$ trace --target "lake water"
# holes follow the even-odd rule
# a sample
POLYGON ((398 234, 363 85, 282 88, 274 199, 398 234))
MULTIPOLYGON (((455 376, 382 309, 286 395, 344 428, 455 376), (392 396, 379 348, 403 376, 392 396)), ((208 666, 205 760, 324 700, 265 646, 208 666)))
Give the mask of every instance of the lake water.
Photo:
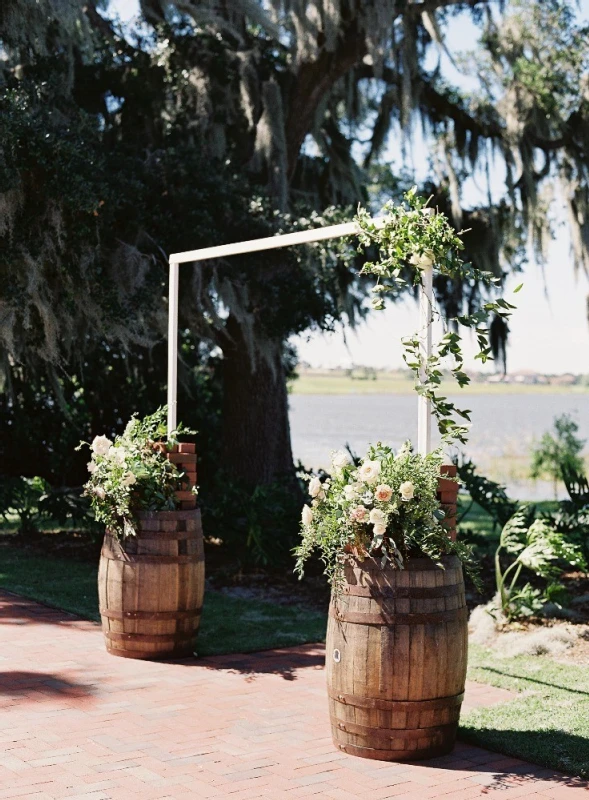
MULTIPOLYGON (((472 431, 464 452, 480 467, 482 472, 506 483, 511 494, 522 499, 549 499, 553 497, 552 485, 545 482, 532 483, 524 478, 530 447, 544 432, 552 427, 554 417, 566 412, 572 414, 580 426, 580 436, 589 438, 589 394, 555 394, 503 394, 449 396, 458 406, 471 408, 472 431)), ((398 448, 406 438, 416 442, 417 426, 416 397, 411 395, 294 395, 290 395, 290 418, 294 455, 308 467, 328 466, 331 451, 343 447, 347 442, 355 452, 363 455, 368 444, 379 440, 398 448)), ((563 489, 559 496, 567 496, 563 489)))

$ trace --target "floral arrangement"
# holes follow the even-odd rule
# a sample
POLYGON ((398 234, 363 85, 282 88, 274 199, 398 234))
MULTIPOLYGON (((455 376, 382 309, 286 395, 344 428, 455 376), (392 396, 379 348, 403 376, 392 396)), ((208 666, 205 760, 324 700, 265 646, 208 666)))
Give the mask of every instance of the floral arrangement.
POLYGON ((406 442, 396 454, 391 448, 380 443, 370 447, 365 458, 356 466, 346 451, 337 451, 332 458, 332 475, 323 481, 317 476, 310 477, 308 491, 313 501, 302 509, 302 541, 296 550, 297 561, 295 569, 302 578, 305 562, 316 548, 325 566, 325 573, 336 592, 341 584, 346 557, 354 555, 359 561, 371 556, 379 559, 381 566, 403 569, 407 560, 413 556, 427 556, 439 564, 443 554, 456 554, 476 581, 476 571, 470 548, 463 543, 451 541, 442 523, 445 516, 436 495, 443 457, 441 448, 425 456, 413 453, 410 443, 406 442))
MULTIPOLYGON (((413 286, 421 283, 424 269, 432 266, 434 273, 463 282, 479 282, 491 291, 502 281, 492 274, 463 261, 460 254, 464 247, 461 236, 468 231, 455 232, 444 214, 428 207, 428 201, 418 196, 415 187, 405 194, 405 202, 400 204, 388 203, 383 208, 384 224, 376 225, 367 210, 360 208, 356 220, 360 229, 360 247, 376 247, 379 254, 379 261, 365 263, 361 272, 376 276, 372 306, 375 310, 384 310, 386 293, 397 294, 407 283, 405 269, 411 269, 413 286)), ((504 299, 500 298, 482 303, 479 308, 472 308, 468 314, 453 318, 428 360, 423 354, 418 333, 403 339, 404 360, 414 374, 416 391, 431 400, 433 413, 437 420, 439 430, 445 442, 466 442, 468 428, 454 417, 470 421, 470 411, 458 408, 439 393, 442 360, 449 356, 454 359, 450 371, 461 388, 471 381, 465 372, 459 330, 464 328, 475 332, 478 349, 475 358, 484 363, 493 358, 489 338, 489 323, 494 315, 508 319, 515 306, 504 299)), ((514 290, 515 294, 522 288, 521 284, 514 290)))
POLYGON ((165 448, 177 444, 177 434, 193 434, 193 431, 180 427, 164 446, 160 443, 167 438, 166 423, 167 407, 161 407, 154 414, 141 419, 133 416, 127 425, 123 434, 116 437, 114 442, 104 435, 96 436, 92 443, 81 442, 77 449, 87 446, 91 451, 91 459, 87 466, 91 477, 84 487, 85 493, 90 499, 95 519, 120 536, 136 535, 137 515, 140 511, 174 510, 177 506, 175 492, 182 489, 186 477, 166 458, 165 448))

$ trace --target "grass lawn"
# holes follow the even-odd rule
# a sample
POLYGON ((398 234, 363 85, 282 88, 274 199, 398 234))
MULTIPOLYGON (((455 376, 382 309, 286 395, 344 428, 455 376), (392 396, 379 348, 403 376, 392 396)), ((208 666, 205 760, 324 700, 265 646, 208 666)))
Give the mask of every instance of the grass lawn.
POLYGON ((520 696, 512 701, 496 706, 475 710, 461 720, 461 737, 472 743, 589 779, 589 670, 586 666, 557 663, 546 657, 497 658, 491 651, 471 644, 469 651, 469 678, 476 681, 519 692, 520 696))
MULTIPOLYGON (((303 613, 297 605, 288 606, 256 600, 236 599, 209 589, 206 596, 197 644, 199 655, 210 655, 235 652, 249 652, 324 640, 326 623, 324 613, 306 607, 303 613)), ((97 590, 97 565, 90 562, 36 554, 14 547, 0 546, 0 587, 99 622, 97 590)))
MULTIPOLYGON (((340 373, 330 374, 315 374, 311 372, 302 374, 290 383, 290 391, 294 394, 311 394, 330 395, 353 394, 414 394, 413 380, 397 374, 378 373, 375 379, 352 378, 340 373)), ((473 383, 459 390, 456 384, 446 381, 442 383, 441 390, 442 394, 455 394, 459 392, 461 395, 484 394, 552 394, 589 393, 589 386, 570 386, 534 385, 473 383)))
MULTIPOLYGON (((520 696, 511 702, 472 712, 462 720, 462 738, 487 748, 578 776, 589 777, 589 670, 585 667, 560 664, 543 657, 499 659, 486 649, 470 646, 469 679, 521 692, 520 696)), ((255 600, 232 598, 215 591, 207 591, 197 651, 202 655, 261 650, 324 640, 326 621, 323 612, 255 600)), ((39 555, 11 546, 0 546, 0 587, 97 621, 96 564, 64 557, 39 555)), ((478 520, 481 535, 490 535, 489 527, 480 511, 475 511, 473 522, 478 520)))

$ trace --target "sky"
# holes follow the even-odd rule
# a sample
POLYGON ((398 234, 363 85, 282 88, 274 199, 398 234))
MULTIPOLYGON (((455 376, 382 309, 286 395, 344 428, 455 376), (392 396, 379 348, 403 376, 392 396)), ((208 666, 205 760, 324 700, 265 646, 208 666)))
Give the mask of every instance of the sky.
MULTIPOLYGON (((530 370, 547 373, 589 373, 589 325, 587 321, 589 280, 583 273, 575 276, 566 226, 561 226, 553 243, 544 270, 532 261, 525 268, 524 272, 508 280, 505 297, 510 300, 510 293, 521 281, 525 285, 513 300, 518 308, 510 321, 510 343, 508 353, 508 371, 530 370)), ((355 364, 386 368, 402 367, 401 338, 416 331, 418 326, 417 307, 413 300, 405 300, 379 312, 375 311, 354 330, 341 326, 332 334, 312 333, 293 338, 301 360, 315 367, 345 367, 355 364)), ((450 26, 447 40, 450 51, 459 51, 463 42, 475 43, 475 30, 465 14, 464 19, 450 26)), ((114 0, 110 6, 126 21, 138 12, 138 0, 114 0)), ((415 167, 419 178, 419 165, 427 162, 427 152, 422 139, 416 133, 410 165, 415 167)), ((456 71, 447 59, 443 58, 444 75, 468 89, 469 79, 456 71)), ((466 368, 481 369, 480 362, 472 362, 475 346, 465 338, 463 349, 467 358, 466 368)), ((400 154, 391 147, 385 155, 394 165, 401 166, 400 154)), ((463 197, 466 205, 478 193, 472 180, 463 197)), ((589 0, 581 0, 580 9, 582 17, 589 18, 589 0)), ((494 371, 494 364, 487 364, 486 371, 494 371)))

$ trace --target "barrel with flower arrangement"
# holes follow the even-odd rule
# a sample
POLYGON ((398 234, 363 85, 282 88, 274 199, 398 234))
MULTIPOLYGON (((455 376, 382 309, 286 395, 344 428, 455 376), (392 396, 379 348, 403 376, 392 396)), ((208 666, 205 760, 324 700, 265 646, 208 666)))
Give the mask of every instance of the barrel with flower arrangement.
POLYGON ((90 446, 93 455, 88 465, 90 478, 84 490, 90 498, 95 518, 107 526, 101 554, 98 581, 101 620, 108 652, 129 658, 156 659, 191 655, 194 651, 204 595, 204 551, 200 515, 196 501, 196 456, 194 443, 178 443, 176 434, 190 435, 194 432, 179 428, 171 439, 166 438, 166 408, 160 408, 156 413, 143 419, 132 418, 122 435, 112 441, 105 436, 97 436, 90 446))
POLYGON ((302 575, 304 563, 314 549, 319 549, 332 590, 326 645, 326 664, 330 715, 334 742, 344 752, 368 758, 399 761, 433 757, 453 749, 465 683, 467 646, 467 619, 462 564, 476 576, 469 549, 445 525, 447 519, 453 528, 458 482, 442 464, 442 450, 423 456, 414 454, 408 442, 397 452, 378 442, 356 465, 343 450, 333 455, 331 476, 324 481, 312 476, 308 485, 312 504, 304 506, 297 568, 302 575))

